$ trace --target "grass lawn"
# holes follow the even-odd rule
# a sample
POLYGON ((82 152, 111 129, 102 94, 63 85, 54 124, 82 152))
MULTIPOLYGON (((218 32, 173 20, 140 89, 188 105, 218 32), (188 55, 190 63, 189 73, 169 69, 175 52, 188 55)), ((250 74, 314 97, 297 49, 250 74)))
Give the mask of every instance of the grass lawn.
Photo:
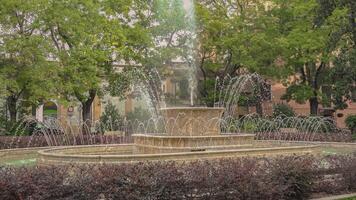
POLYGON ((356 196, 352 197, 351 197, 340 199, 341 200, 356 200, 356 196))

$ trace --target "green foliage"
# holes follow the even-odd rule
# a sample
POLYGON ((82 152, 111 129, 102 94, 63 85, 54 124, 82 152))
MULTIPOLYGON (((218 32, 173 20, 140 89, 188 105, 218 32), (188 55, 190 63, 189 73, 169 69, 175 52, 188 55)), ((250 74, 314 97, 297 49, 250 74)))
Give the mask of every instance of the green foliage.
MULTIPOLYGON (((109 83, 117 83, 113 79, 120 79, 121 73, 113 70, 113 63, 117 61, 140 61, 143 46, 147 46, 150 42, 148 31, 142 27, 141 21, 134 21, 142 16, 140 8, 146 8, 144 2, 134 2, 129 0, 109 1, 67 1, 63 0, 53 1, 34 0, 30 1, 15 0, 3 2, 0 6, 0 23, 1 29, 0 42, 0 90, 8 100, 10 111, 11 120, 16 120, 18 101, 25 106, 36 106, 50 99, 57 99, 64 103, 68 101, 77 100, 85 104, 90 104, 96 95, 101 95, 104 91, 102 85, 105 79, 109 79, 109 83)), ((114 94, 118 96, 123 96, 127 90, 127 86, 118 89, 114 94)), ((87 112, 89 106, 83 106, 83 112, 87 112)))
POLYGON ((282 43, 279 39, 279 34, 277 28, 277 19, 270 10, 265 9, 265 2, 261 1, 254 1, 251 4, 238 1, 205 1, 201 0, 196 2, 197 35, 199 40, 197 65, 204 79, 200 83, 201 97, 211 104, 213 97, 212 93, 214 89, 211 84, 207 84, 208 79, 214 79, 218 76, 222 79, 228 76, 234 77, 245 71, 256 72, 262 75, 272 78, 278 78, 287 74, 289 69, 281 66, 277 61, 281 56, 283 50, 282 43))
POLYGON ((17 107, 20 99, 23 106, 36 106, 47 99, 57 97, 58 85, 58 70, 59 72, 58 64, 47 59, 54 54, 50 39, 40 34, 42 31, 39 18, 39 10, 43 10, 44 6, 42 0, 36 0, 31 2, 15 0, 3 2, 0 6, 0 23, 1 29, 0 39, 1 43, 0 48, 0 73, 2 97, 7 99, 7 105, 9 108, 11 120, 16 120, 17 107))
POLYGON ((7 123, 8 123, 6 109, 5 110, 5 105, 3 104, 4 105, 0 105, 0 135, 4 135, 6 133, 7 123))
POLYGON ((110 61, 109 57, 113 51, 109 46, 107 38, 103 37, 104 31, 108 29, 108 24, 104 16, 97 11, 101 8, 100 4, 89 1, 82 2, 72 1, 49 1, 48 8, 44 10, 42 17, 43 21, 43 26, 50 31, 53 46, 56 48, 56 56, 61 65, 64 66, 61 71, 60 75, 63 80, 63 92, 67 98, 73 96, 82 102, 90 98, 88 90, 96 91, 100 91, 101 77, 106 71, 110 70, 110 61))
POLYGON ((202 85, 199 86, 203 88, 200 88, 200 90, 202 95, 201 99, 202 103, 207 105, 208 106, 212 107, 217 102, 213 102, 218 100, 216 96, 215 85, 216 80, 212 78, 204 81, 202 81, 202 85))
POLYGON ((136 70, 129 69, 125 69, 123 73, 112 73, 108 78, 110 84, 107 88, 108 92, 109 90, 110 95, 118 97, 122 99, 124 99, 131 88, 130 86, 135 84, 136 83, 141 79, 142 81, 142 75, 138 74, 136 70))
POLYGON ((348 128, 349 128, 353 135, 355 135, 356 133, 356 115, 349 115, 345 120, 345 122, 348 128))
POLYGON ((148 37, 146 44, 142 46, 142 55, 146 55, 140 60, 144 68, 149 68, 155 67, 164 75, 171 72, 165 68, 170 65, 173 60, 179 57, 188 62, 189 50, 192 39, 192 31, 193 29, 191 17, 184 8, 183 1, 176 1, 156 0, 154 1, 146 1, 145 4, 146 8, 141 12, 148 12, 149 16, 144 18, 140 23, 143 24, 143 28, 142 33, 146 33, 148 37))
POLYGON ((330 82, 334 84, 331 85, 331 101, 334 105, 335 109, 346 109, 348 105, 347 106, 347 101, 352 100, 352 93, 355 87, 353 83, 356 83, 356 49, 350 50, 345 49, 341 49, 341 52, 339 57, 335 59, 334 66, 330 71, 329 78, 330 76, 330 82))
POLYGON ((151 115, 148 110, 140 107, 138 107, 134 109, 134 111, 127 113, 126 118, 128 121, 135 122, 136 120, 140 122, 144 122, 151 118, 151 115))
POLYGON ((245 121, 244 121, 241 129, 245 132, 252 133, 257 131, 258 130, 258 126, 256 122, 247 120, 245 121))
POLYGON ((283 100, 288 100, 286 101, 294 100, 298 103, 302 104, 304 103, 311 98, 314 97, 314 92, 312 88, 308 85, 304 85, 292 84, 287 88, 286 93, 280 98, 283 100))
POLYGON ((311 114, 316 114, 318 103, 329 104, 334 103, 336 109, 342 109, 346 107, 345 101, 349 100, 349 88, 348 84, 355 82, 352 77, 355 77, 352 68, 353 64, 349 64, 351 60, 354 60, 355 54, 350 53, 354 48, 354 42, 350 34, 353 28, 345 28, 351 26, 349 18, 352 14, 354 8, 348 9, 349 4, 345 1, 344 3, 327 1, 305 1, 299 0, 291 2, 283 0, 277 0, 276 2, 279 6, 273 7, 272 11, 279 20, 279 39, 284 50, 281 56, 285 62, 284 65, 292 73, 289 75, 298 75, 291 79, 287 78, 286 81, 288 88, 286 94, 282 97, 287 100, 294 100, 299 103, 304 103, 308 100, 312 103, 311 110, 311 114), (331 95, 331 99, 321 92, 322 85, 332 85, 331 95), (342 51, 336 54, 335 51, 342 51), (343 72, 350 72, 348 75, 343 72))
POLYGON ((101 132, 110 131, 115 131, 120 130, 120 129, 123 125, 123 121, 124 121, 123 117, 120 115, 119 110, 116 108, 117 107, 110 102, 105 106, 105 110, 103 114, 100 118, 100 130, 101 132))
MULTIPOLYGON (((356 72, 356 54, 355 7, 353 1, 347 0, 332 1, 274 0, 268 5, 263 1, 253 1, 253 3, 242 3, 236 0, 228 1, 194 1, 195 13, 184 8, 183 1, 134 1, 130 0, 76 1, 59 0, 55 1, 36 0, 30 1, 13 0, 2 2, 0 6, 0 90, 2 97, 7 99, 11 120, 15 120, 21 105, 26 111, 28 107, 34 107, 50 99, 58 99, 62 102, 78 100, 89 105, 95 96, 108 92, 112 95, 124 98, 133 83, 144 78, 141 74, 136 73, 133 66, 129 65, 122 71, 113 67, 114 63, 126 62, 140 67, 143 74, 147 74, 152 67, 157 67, 163 76, 173 74, 172 70, 166 67, 172 65, 172 60, 179 58, 186 62, 190 67, 197 66, 203 76, 199 87, 203 103, 210 106, 214 104, 214 77, 236 76, 238 71, 257 72, 271 78, 282 78, 288 87, 284 99, 304 103, 309 100, 316 100, 314 107, 319 103, 332 104, 337 109, 345 109, 355 82, 356 72), (327 98, 320 90, 323 85, 331 85, 331 98, 327 98)), ((186 80, 180 83, 182 89, 179 95, 183 98, 189 97, 186 80)), ((247 97, 239 99, 241 104, 256 101, 247 97)))
POLYGON ((226 2, 218 1, 209 2, 203 1, 197 1, 196 5, 197 25, 198 36, 200 40, 199 50, 200 54, 199 62, 201 61, 200 66, 201 70, 205 72, 207 76, 211 73, 222 77, 226 75, 235 75, 237 69, 242 68, 246 68, 252 71, 270 75, 277 76, 278 72, 283 72, 283 68, 273 71, 274 61, 279 54, 279 43, 276 37, 275 23, 276 19, 264 7, 264 2, 256 1, 252 4, 242 4, 238 1, 230 1, 226 2))
POLYGON ((291 108, 288 104, 281 103, 273 105, 273 117, 279 117, 277 116, 286 117, 294 117, 295 115, 295 113, 292 107, 291 108))

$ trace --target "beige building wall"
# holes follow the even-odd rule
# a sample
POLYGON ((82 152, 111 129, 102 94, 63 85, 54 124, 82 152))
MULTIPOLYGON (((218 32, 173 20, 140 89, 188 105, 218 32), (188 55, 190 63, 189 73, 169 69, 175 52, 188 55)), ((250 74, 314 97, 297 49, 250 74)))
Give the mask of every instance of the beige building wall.
POLYGON ((63 105, 59 104, 57 104, 57 117, 60 122, 62 126, 67 127, 67 107, 63 105))

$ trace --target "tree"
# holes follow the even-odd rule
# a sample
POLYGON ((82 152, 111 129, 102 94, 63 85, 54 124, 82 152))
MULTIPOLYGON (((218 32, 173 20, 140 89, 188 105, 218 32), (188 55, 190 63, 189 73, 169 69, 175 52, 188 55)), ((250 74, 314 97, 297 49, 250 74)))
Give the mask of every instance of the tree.
MULTIPOLYGON (((148 29, 151 36, 151 40, 153 41, 151 48, 142 63, 144 68, 148 69, 157 68, 158 70, 163 76, 172 75, 174 72, 171 67, 174 60, 179 60, 185 62, 188 66, 188 70, 184 75, 184 79, 189 80, 190 86, 191 88, 194 83, 195 78, 194 63, 194 54, 193 50, 195 34, 194 30, 193 17, 194 17, 191 9, 184 6, 183 1, 175 0, 168 1, 166 0, 157 0, 147 4, 151 12, 150 20, 148 23, 149 28, 148 29)), ((150 86, 162 84, 158 83, 151 82, 150 86)), ((159 99, 156 94, 154 98, 159 99)), ((163 93, 162 91, 158 91, 159 93, 163 93)))
POLYGON ((46 100, 57 96, 56 86, 58 85, 57 68, 57 64, 48 59, 52 53, 50 42, 47 38, 42 36, 41 28, 39 25, 39 11, 43 9, 42 5, 42 1, 38 0, 30 2, 26 1, 15 0, 2 2, 0 6, 0 68, 0 77, 2 77, 1 89, 5 90, 3 94, 6 100, 6 105, 10 115, 10 122, 16 122, 20 104, 24 106, 36 106, 46 100))
POLYGON ((212 99, 208 97, 213 95, 211 89, 215 83, 215 78, 218 77, 222 80, 228 76, 234 77, 239 75, 238 71, 258 72, 262 75, 270 77, 279 77, 284 73, 283 68, 278 66, 277 60, 281 50, 277 37, 275 18, 268 9, 265 1, 248 1, 234 0, 230 1, 222 0, 217 1, 197 1, 196 5, 197 21, 197 33, 199 40, 197 65, 201 72, 203 79, 201 83, 201 95, 203 99, 212 99))
POLYGON ((334 67, 330 70, 328 80, 330 83, 330 92, 331 96, 327 96, 326 102, 330 104, 332 103, 335 109, 346 109, 348 105, 347 102, 353 100, 352 94, 356 88, 355 84, 356 84, 356 49, 346 49, 342 48, 340 51, 340 55, 333 61, 334 67))
POLYGON ((330 95, 327 100, 328 102, 333 104, 335 109, 344 109, 348 107, 347 101, 352 100, 352 93, 355 88, 356 80, 356 9, 356 1, 345 0, 331 1, 319 0, 320 8, 316 20, 318 24, 325 22, 328 18, 333 16, 338 12, 345 12, 347 13, 344 19, 344 25, 335 30, 335 31, 331 37, 333 44, 337 46, 339 53, 333 62, 333 66, 328 77, 328 81, 330 82, 330 95))
POLYGON ((66 100, 73 100, 73 97, 81 103, 82 109, 82 117, 85 127, 91 127, 91 107, 95 97, 103 93, 103 85, 114 71, 113 64, 115 61, 128 60, 134 53, 131 48, 130 39, 134 40, 132 33, 138 30, 130 26, 130 21, 126 21, 130 7, 130 1, 123 0, 114 2, 110 1, 62 1, 48 1, 46 8, 42 14, 42 19, 44 24, 44 28, 52 39, 52 43, 56 50, 56 58, 59 62, 61 66, 61 71, 60 75, 63 81, 64 88, 62 92, 63 96, 66 100))
POLYGON ((294 100, 299 103, 303 103, 309 100, 310 108, 310 114, 315 115, 318 113, 318 107, 321 102, 325 102, 325 95, 322 94, 321 89, 322 85, 337 85, 340 79, 333 79, 337 82, 330 81, 329 77, 332 70, 335 59, 339 59, 340 54, 336 53, 344 47, 349 38, 339 31, 349 26, 348 16, 348 9, 342 8, 338 8, 332 11, 322 8, 321 4, 326 1, 288 1, 282 0, 275 2, 279 5, 274 7, 273 11, 279 19, 279 29, 281 36, 281 41, 284 45, 284 53, 283 57, 286 62, 286 66, 294 76, 292 80, 286 80, 288 88, 286 94, 282 97, 287 100, 294 100))
MULTIPOLYGON (((130 19, 135 22, 134 25, 136 27, 128 37, 133 37, 131 44, 136 55, 134 59, 136 64, 140 64, 134 67, 130 66, 124 67, 125 74, 118 74, 113 77, 110 91, 116 94, 123 89, 122 85, 137 85, 141 83, 150 97, 151 103, 158 114, 163 95, 161 88, 160 78, 158 73, 164 77, 168 75, 172 75, 174 72, 171 67, 173 60, 178 59, 189 62, 191 54, 188 57, 188 53, 191 44, 192 26, 188 22, 189 14, 185 9, 181 0, 174 0, 170 1, 164 0, 156 0, 154 1, 134 1, 131 10, 130 19)), ((190 73, 185 73, 188 79, 190 73)))

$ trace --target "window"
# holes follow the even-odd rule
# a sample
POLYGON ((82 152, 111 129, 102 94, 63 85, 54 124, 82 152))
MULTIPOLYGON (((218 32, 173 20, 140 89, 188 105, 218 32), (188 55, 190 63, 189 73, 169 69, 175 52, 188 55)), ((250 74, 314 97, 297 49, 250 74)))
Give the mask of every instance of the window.
POLYGON ((57 118, 57 106, 54 102, 50 101, 46 102, 43 106, 43 119, 46 120, 50 119, 57 118))

